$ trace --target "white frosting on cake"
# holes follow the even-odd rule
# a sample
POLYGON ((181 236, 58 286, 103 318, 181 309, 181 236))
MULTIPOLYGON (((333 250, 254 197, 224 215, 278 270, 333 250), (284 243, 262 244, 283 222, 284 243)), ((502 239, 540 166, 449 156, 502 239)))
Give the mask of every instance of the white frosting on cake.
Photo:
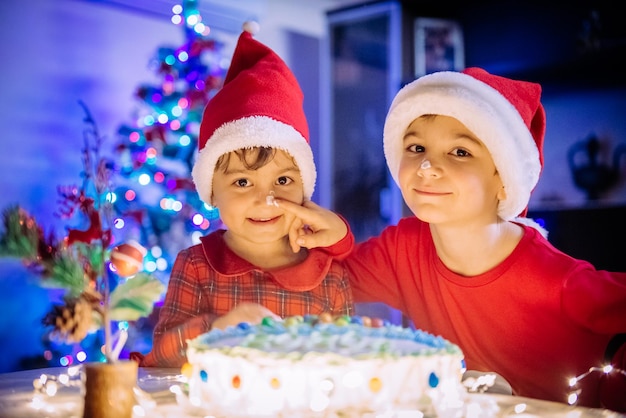
POLYGON ((466 392, 461 383, 463 368, 463 355, 458 347, 443 339, 421 331, 394 326, 371 328, 344 320, 337 323, 318 323, 315 319, 302 322, 286 321, 284 323, 269 321, 253 326, 245 324, 222 331, 215 330, 188 341, 186 373, 188 377, 188 386, 179 401, 188 407, 217 416, 270 416, 274 417, 347 416, 361 416, 365 413, 399 410, 419 410, 440 416, 454 416, 462 404, 462 397, 466 392))

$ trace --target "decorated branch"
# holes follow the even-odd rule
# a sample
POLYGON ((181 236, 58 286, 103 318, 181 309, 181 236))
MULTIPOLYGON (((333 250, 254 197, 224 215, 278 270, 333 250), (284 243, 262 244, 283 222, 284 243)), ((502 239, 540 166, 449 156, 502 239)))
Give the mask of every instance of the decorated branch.
POLYGON ((79 343, 90 333, 104 327, 106 362, 116 361, 121 347, 112 348, 111 321, 133 321, 150 314, 154 305, 164 290, 164 286, 159 280, 142 271, 145 249, 134 240, 112 246, 111 222, 110 181, 110 164, 99 155, 101 139, 96 125, 87 107, 81 103, 86 113, 85 122, 87 127, 84 132, 82 186, 58 187, 60 209, 56 213, 61 219, 73 220, 81 214, 88 223, 86 228, 68 227, 66 236, 59 238, 53 232, 46 233, 37 220, 22 207, 15 205, 6 208, 2 214, 3 229, 0 235, 0 256, 21 259, 27 269, 39 276, 41 287, 63 289, 63 303, 53 306, 43 319, 43 324, 51 328, 51 337, 65 343, 79 343), (110 283, 115 283, 114 289, 110 289, 110 283))

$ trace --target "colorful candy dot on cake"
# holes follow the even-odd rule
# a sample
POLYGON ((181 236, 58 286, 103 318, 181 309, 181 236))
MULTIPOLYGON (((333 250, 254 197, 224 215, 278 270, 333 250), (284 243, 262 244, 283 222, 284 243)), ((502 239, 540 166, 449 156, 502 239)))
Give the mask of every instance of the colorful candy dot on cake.
POLYGON ((247 322, 242 322, 238 324, 237 323, 237 328, 241 330, 245 331, 249 329, 250 329, 250 324, 247 322))
POLYGON ((261 325, 265 326, 272 327, 275 325, 275 321, 272 317, 268 316, 267 316, 263 318, 261 322, 261 325))
POLYGON ((362 324, 364 327, 370 327, 372 326, 372 322, 370 317, 366 316, 362 316, 361 318, 362 324))
POLYGON ((429 380, 428 382, 430 387, 435 388, 439 385, 439 379, 437 375, 433 372, 431 372, 429 376, 429 380))
POLYGON ((274 377, 270 381, 270 386, 274 389, 279 389, 281 385, 279 379, 274 377))
POLYGON ((358 325, 363 325, 363 320, 361 316, 355 316, 357 315, 350 317, 350 323, 358 325))
POLYGON ((239 375, 234 375, 231 382, 233 388, 238 389, 240 388, 241 384, 241 379, 239 375))
POLYGON ((200 378, 203 382, 207 382, 208 380, 208 372, 205 370, 200 370, 199 377, 200 375, 200 378))
POLYGON ((380 318, 372 318, 371 321, 370 326, 373 328, 380 328, 384 326, 384 321, 380 318))
POLYGON ((298 322, 292 317, 288 317, 284 319, 283 323, 285 326, 286 327, 291 327, 297 325, 298 322))
POLYGON ((334 324, 338 326, 345 326, 349 324, 351 322, 349 317, 347 316, 341 315, 343 316, 339 316, 334 319, 334 324))
POLYGON ((318 319, 320 323, 332 323, 333 321, 333 317, 330 313, 326 312, 324 312, 319 315, 318 319))
POLYGON ((368 385, 370 390, 375 393, 379 392, 382 388, 382 382, 379 378, 375 377, 371 378, 368 385))
POLYGON ((304 317, 304 323, 314 326, 318 321, 318 316, 313 314, 306 314, 304 317))
POLYGON ((192 366, 190 363, 186 362, 182 365, 181 370, 181 374, 186 377, 188 378, 191 377, 192 373, 192 366))
POLYGON ((290 327, 295 326, 303 322, 302 317, 292 316, 285 318, 284 323, 284 324, 286 327, 290 327))

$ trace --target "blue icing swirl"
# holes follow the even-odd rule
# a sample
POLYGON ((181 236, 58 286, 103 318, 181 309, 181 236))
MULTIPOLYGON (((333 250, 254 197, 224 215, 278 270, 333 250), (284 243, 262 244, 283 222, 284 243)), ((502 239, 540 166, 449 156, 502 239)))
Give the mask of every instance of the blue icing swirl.
POLYGON ((295 321, 264 321, 260 324, 253 325, 244 323, 222 330, 215 329, 190 341, 190 345, 200 349, 212 346, 225 348, 239 346, 248 347, 277 352, 317 351, 322 352, 334 352, 350 355, 416 355, 433 353, 441 349, 460 353, 460 349, 440 336, 435 336, 422 330, 415 330, 394 325, 388 325, 374 328, 363 326, 359 316, 336 322, 319 322, 317 316, 309 315, 295 321))

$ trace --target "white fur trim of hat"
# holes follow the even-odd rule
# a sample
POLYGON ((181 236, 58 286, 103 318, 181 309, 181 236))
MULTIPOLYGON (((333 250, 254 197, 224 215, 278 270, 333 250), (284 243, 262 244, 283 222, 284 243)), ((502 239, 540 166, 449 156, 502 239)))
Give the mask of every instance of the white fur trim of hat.
POLYGON ((211 205, 213 175, 216 164, 220 156, 239 149, 258 147, 270 147, 283 150, 293 157, 301 173, 305 198, 310 199, 314 191, 316 179, 316 170, 311 149, 308 143, 299 132, 289 125, 265 116, 250 116, 225 123, 216 130, 207 144, 198 154, 191 174, 201 199, 211 205))

